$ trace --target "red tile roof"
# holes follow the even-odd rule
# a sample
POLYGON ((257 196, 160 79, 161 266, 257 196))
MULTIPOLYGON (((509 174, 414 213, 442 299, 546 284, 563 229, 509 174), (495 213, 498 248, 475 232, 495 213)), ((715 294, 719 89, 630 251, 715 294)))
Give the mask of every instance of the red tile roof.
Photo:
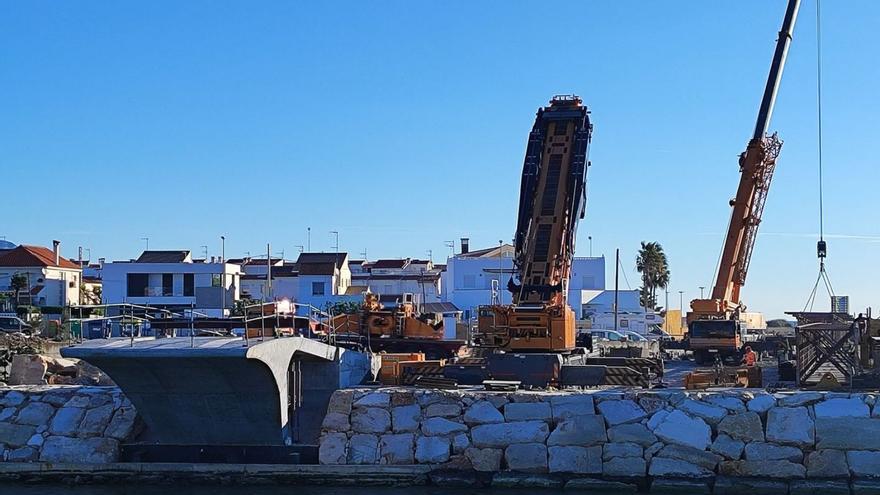
POLYGON ((0 266, 7 267, 53 267, 58 266, 63 268, 80 269, 78 265, 63 257, 60 257, 60 262, 56 266, 54 252, 50 249, 45 247, 37 246, 21 245, 0 255, 0 266))

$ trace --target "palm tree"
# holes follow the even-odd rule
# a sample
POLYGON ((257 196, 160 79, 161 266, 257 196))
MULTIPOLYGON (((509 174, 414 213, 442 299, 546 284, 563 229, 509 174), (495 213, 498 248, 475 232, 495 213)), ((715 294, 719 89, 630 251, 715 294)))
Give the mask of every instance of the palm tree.
POLYGON ((636 259, 636 269, 641 273, 643 282, 640 292, 640 297, 642 305, 647 308, 656 308, 656 293, 658 288, 666 288, 669 282, 670 276, 667 257, 661 245, 657 242, 648 242, 642 241, 640 249, 636 259))

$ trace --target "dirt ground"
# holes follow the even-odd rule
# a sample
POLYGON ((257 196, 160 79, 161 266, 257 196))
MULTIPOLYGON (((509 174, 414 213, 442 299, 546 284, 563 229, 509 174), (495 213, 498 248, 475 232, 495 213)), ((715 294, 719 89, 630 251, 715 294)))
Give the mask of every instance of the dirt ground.
MULTIPOLYGON (((707 370, 711 371, 713 367, 698 366, 691 360, 679 360, 667 360, 664 364, 664 383, 669 387, 683 387, 685 375, 698 369, 707 370)), ((762 378, 764 387, 775 387, 778 382, 778 376, 777 363, 775 359, 771 359, 761 361, 757 364, 762 368, 762 378)))

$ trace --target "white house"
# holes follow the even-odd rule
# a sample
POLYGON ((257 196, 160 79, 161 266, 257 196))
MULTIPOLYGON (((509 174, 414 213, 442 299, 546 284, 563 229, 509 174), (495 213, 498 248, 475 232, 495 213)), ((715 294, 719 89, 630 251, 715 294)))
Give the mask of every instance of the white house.
POLYGON ((361 301, 360 290, 353 293, 349 290, 352 286, 352 274, 349 266, 347 253, 301 253, 296 261, 297 281, 297 295, 293 301, 302 304, 308 304, 320 309, 341 301, 361 301))
POLYGON ((437 267, 430 260, 404 259, 382 259, 372 262, 363 262, 359 260, 350 263, 352 274, 352 285, 358 287, 361 292, 368 289, 372 292, 380 295, 383 300, 391 301, 402 298, 403 294, 413 294, 415 301, 419 304, 435 303, 441 301, 441 269, 437 267))
MULTIPOLYGON (((512 304, 511 294, 507 289, 507 284, 513 273, 514 247, 508 243, 498 247, 473 251, 467 250, 467 243, 463 241, 464 252, 449 258, 445 270, 441 275, 442 300, 450 302, 462 310, 465 319, 470 319, 478 306, 493 303, 493 294, 499 304, 512 304)), ((604 290, 605 276, 604 257, 574 257, 568 295, 569 305, 576 310, 582 305, 582 290, 604 290)))
POLYGON ((271 273, 267 267, 261 270, 251 270, 259 273, 247 273, 247 264, 244 268, 246 273, 241 278, 241 289, 242 297, 247 297, 259 301, 269 301, 286 299, 292 301, 299 301, 299 278, 296 263, 282 262, 271 266, 271 273), (267 277, 268 272, 271 276, 267 277))
POLYGON ((3 249, 0 253, 0 292, 5 292, 20 304, 38 306, 59 307, 80 302, 80 286, 82 279, 82 270, 78 265, 60 255, 60 241, 53 241, 53 249, 39 246, 22 245, 9 249, 3 249), (14 280, 20 280, 24 282, 17 294, 13 292, 14 280))
POLYGON ((193 262, 190 251, 144 251, 137 260, 105 263, 102 272, 102 303, 107 304, 126 303, 139 304, 179 311, 185 311, 193 307, 196 311, 215 317, 229 314, 235 302, 240 296, 240 265, 223 262, 193 262))

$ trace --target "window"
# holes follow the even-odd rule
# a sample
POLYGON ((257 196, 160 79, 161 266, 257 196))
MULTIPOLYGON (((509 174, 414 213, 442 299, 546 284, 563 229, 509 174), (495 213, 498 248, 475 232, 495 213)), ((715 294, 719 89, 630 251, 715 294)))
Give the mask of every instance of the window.
POLYGON ((212 274, 212 287, 221 287, 222 285, 222 279, 221 274, 212 274))
POLYGON ((147 289, 150 275, 142 273, 129 273, 127 276, 127 297, 143 297, 147 295, 147 289))
POLYGON ((194 273, 185 273, 183 276, 183 295, 190 297, 194 296, 194 273))
POLYGON ((325 283, 323 282, 312 282, 312 295, 315 296, 321 296, 325 295, 325 283))
POLYGON ((162 276, 162 296, 173 296, 173 274, 169 273, 163 273, 162 276))
POLYGON ((472 289, 472 288, 476 288, 476 276, 471 274, 472 275, 464 275, 463 280, 463 288, 472 289))
POLYGON ((619 324, 621 328, 627 328, 629 327, 629 323, 627 319, 621 319, 619 324))

